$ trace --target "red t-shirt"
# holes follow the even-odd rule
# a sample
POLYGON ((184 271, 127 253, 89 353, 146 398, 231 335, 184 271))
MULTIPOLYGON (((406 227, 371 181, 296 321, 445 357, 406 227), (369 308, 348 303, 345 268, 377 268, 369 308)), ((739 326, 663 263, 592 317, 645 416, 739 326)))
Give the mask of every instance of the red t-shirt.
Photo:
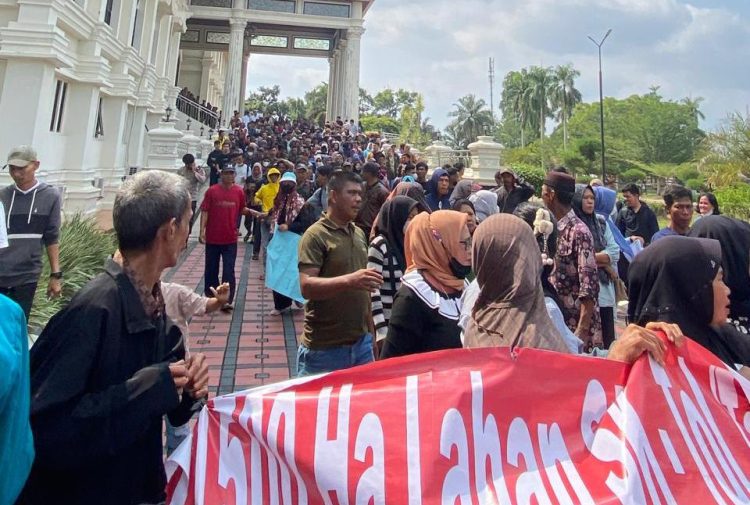
POLYGON ((206 192, 201 207, 201 211, 207 211, 208 219, 206 227, 206 243, 216 245, 225 245, 237 242, 237 228, 238 218, 245 205, 245 199, 243 189, 237 184, 228 189, 221 184, 212 185, 206 192))

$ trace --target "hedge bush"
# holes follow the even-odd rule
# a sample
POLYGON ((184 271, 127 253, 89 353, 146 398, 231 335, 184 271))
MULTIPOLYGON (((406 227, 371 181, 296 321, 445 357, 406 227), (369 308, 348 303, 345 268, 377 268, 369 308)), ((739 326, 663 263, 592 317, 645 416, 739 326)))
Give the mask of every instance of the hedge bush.
POLYGON ((717 190, 714 193, 718 201, 722 213, 746 221, 750 221, 750 185, 743 184, 733 186, 717 190))
POLYGON ((65 307, 75 293, 79 290, 91 279, 103 270, 106 259, 115 252, 116 242, 113 232, 100 231, 94 220, 77 214, 64 222, 61 227, 60 234, 60 267, 64 274, 62 296, 49 301, 46 296, 47 282, 50 273, 48 261, 45 254, 43 270, 35 297, 29 321, 32 332, 37 333, 41 331, 52 316, 65 307))
POLYGON ((541 188, 547 172, 540 167, 522 163, 512 163, 510 166, 518 176, 523 178, 527 182, 534 186, 536 196, 541 197, 541 188))

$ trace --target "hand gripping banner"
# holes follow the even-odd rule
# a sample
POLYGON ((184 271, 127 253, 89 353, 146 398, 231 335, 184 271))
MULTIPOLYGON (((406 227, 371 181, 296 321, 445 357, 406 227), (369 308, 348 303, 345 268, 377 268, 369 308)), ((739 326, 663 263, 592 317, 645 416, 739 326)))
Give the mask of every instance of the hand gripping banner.
POLYGON ((750 383, 691 340, 678 349, 671 345, 664 369, 645 355, 632 365, 599 359, 523 348, 512 354, 507 348, 446 351, 383 361, 372 365, 215 398, 203 409, 192 435, 167 462, 169 505, 265 504, 396 505, 461 504, 593 504, 598 503, 667 504, 750 503, 750 383))

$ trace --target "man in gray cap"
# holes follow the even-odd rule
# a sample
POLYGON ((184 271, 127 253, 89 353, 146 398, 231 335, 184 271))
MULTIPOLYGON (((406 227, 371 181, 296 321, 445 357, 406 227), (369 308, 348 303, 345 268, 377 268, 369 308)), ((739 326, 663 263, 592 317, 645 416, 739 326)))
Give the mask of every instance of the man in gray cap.
POLYGON ((495 175, 495 180, 498 186, 495 192, 498 196, 498 206, 501 213, 507 213, 512 214, 517 206, 521 203, 528 201, 534 194, 535 190, 534 186, 526 182, 520 178, 508 167, 502 167, 495 175))
POLYGON ((22 308, 28 320, 42 267, 42 248, 46 249, 51 271, 47 289, 47 297, 57 297, 61 294, 63 273, 59 263, 60 195, 56 189, 37 179, 35 174, 40 165, 36 151, 29 146, 20 146, 11 150, 7 159, 7 165, 14 184, 0 189, 0 202, 4 206, 9 247, 0 250, 0 292, 17 302, 22 308))

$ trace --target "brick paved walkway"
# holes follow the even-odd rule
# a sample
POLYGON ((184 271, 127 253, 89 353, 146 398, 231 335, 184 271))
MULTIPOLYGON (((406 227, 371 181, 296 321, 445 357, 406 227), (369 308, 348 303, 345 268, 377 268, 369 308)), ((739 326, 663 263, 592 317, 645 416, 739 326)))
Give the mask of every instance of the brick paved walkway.
MULTIPOLYGON (((201 317, 194 318, 190 325, 190 348, 192 352, 204 352, 209 360, 209 390, 211 396, 225 394, 288 379, 292 376, 296 361, 297 335, 301 328, 303 317, 302 310, 278 316, 267 315, 273 308, 272 294, 260 279, 261 262, 251 260, 252 245, 239 242, 235 272, 237 279, 237 293, 235 297, 235 309, 230 315, 220 311, 201 317)), ((192 240, 177 265, 166 274, 164 280, 185 285, 203 293, 204 246, 192 240)))

